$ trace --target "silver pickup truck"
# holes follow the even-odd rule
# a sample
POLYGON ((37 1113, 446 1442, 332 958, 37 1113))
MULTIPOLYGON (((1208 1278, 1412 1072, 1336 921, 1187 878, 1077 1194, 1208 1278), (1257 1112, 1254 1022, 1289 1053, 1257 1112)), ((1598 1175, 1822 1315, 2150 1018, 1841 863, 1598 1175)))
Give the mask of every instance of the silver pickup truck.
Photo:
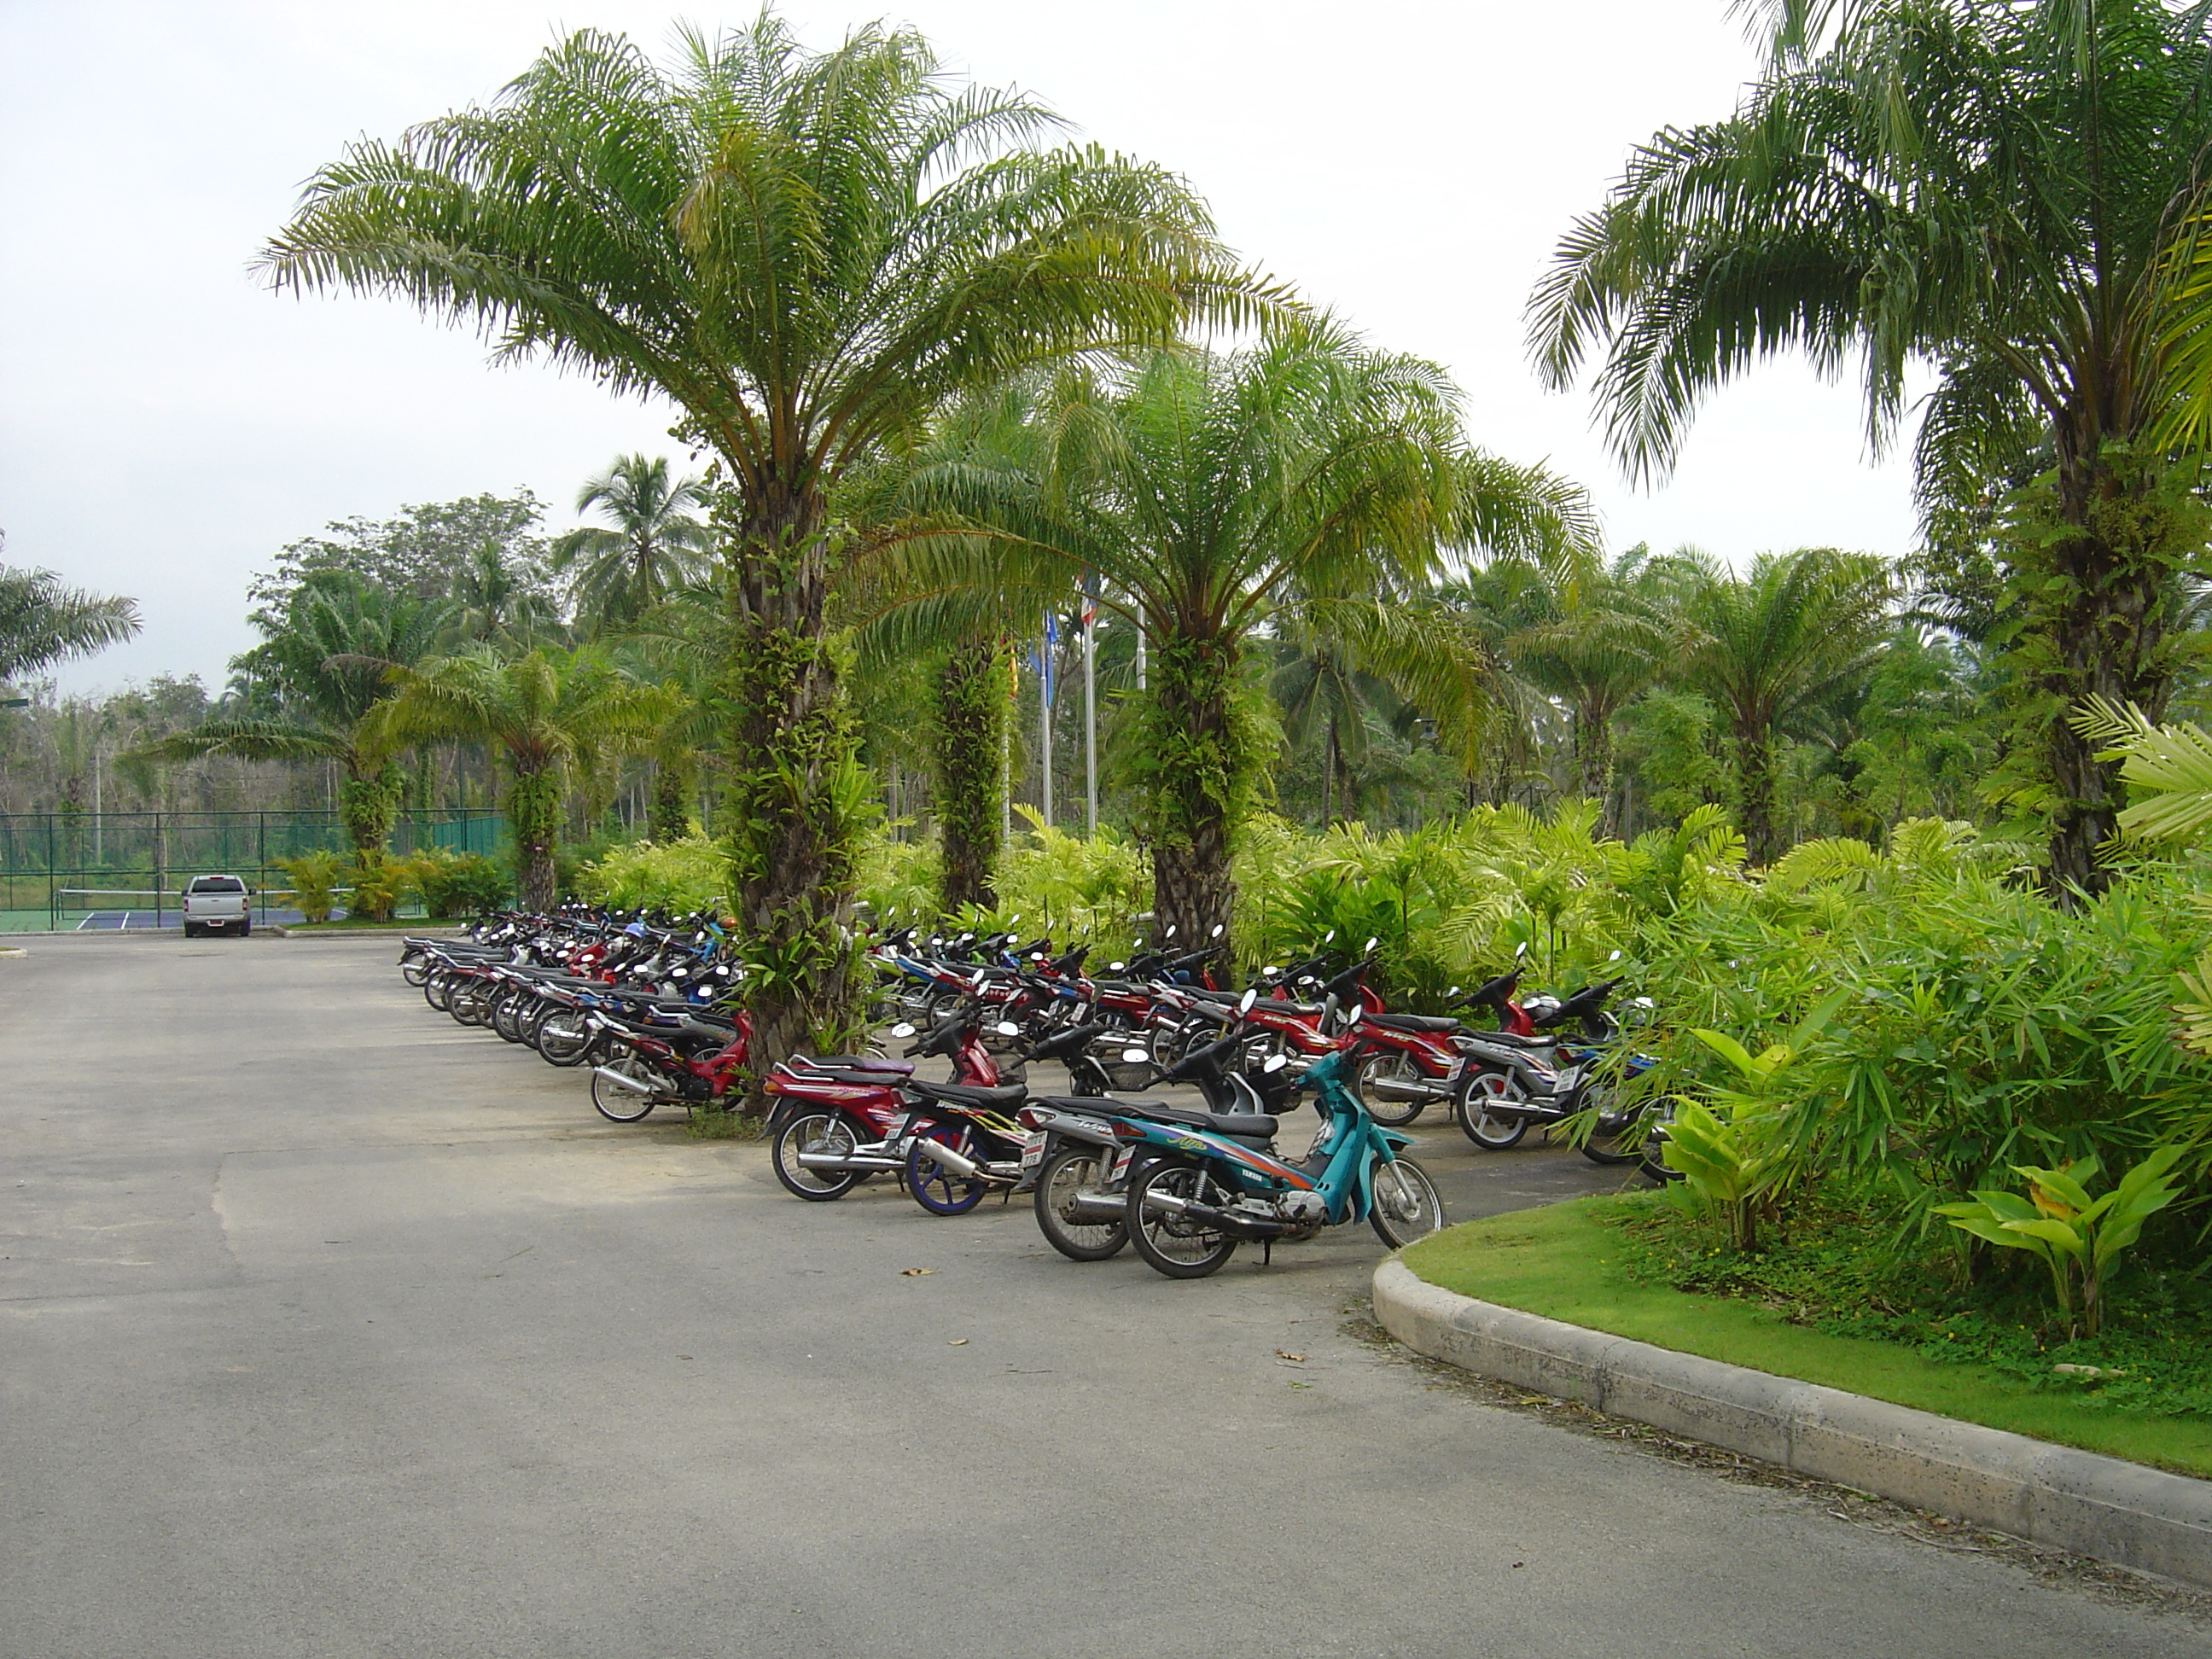
POLYGON ((244 882, 235 876, 217 874, 196 877, 185 885, 181 900, 184 933, 188 939, 210 933, 234 933, 242 938, 251 933, 250 896, 244 882))

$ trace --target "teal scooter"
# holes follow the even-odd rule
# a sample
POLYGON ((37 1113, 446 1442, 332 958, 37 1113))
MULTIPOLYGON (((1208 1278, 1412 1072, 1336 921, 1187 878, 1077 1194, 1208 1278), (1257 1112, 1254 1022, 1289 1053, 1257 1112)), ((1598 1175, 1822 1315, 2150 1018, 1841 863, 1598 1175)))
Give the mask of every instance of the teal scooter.
POLYGON ((1243 1242, 1256 1241, 1270 1256, 1274 1243, 1310 1239, 1325 1227, 1367 1220, 1388 1246, 1401 1249, 1443 1225, 1443 1203, 1425 1170, 1402 1153, 1411 1139, 1377 1124, 1345 1081, 1346 1067, 1357 1064, 1358 1010, 1348 1015, 1347 1047, 1310 1064, 1298 1086, 1315 1091, 1322 1124, 1304 1158, 1290 1163, 1255 1139, 1194 1125, 1122 1118, 1115 1133, 1133 1142, 1139 1166, 1127 1187, 1125 1228, 1129 1239, 1150 1266, 1171 1279, 1196 1279, 1218 1272, 1243 1242))

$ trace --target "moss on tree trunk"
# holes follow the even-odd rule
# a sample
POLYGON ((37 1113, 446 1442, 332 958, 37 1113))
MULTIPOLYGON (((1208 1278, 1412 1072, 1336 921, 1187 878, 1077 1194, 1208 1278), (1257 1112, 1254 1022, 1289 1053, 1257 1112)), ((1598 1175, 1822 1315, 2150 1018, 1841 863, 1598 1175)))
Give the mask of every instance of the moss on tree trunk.
POLYGON ((936 685, 933 805, 939 823, 941 845, 940 902, 949 913, 970 904, 990 909, 997 904, 992 876, 1000 856, 1004 786, 1001 748, 1005 732, 1008 701, 1005 657, 997 641, 980 641, 950 652, 936 685))

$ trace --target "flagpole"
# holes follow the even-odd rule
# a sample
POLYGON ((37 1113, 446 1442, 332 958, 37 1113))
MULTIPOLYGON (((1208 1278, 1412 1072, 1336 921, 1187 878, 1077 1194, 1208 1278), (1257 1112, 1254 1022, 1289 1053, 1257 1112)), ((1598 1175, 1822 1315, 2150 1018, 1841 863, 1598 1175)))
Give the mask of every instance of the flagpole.
POLYGON ((1097 827, 1097 732, 1095 641, 1097 607, 1094 586, 1087 582, 1083 609, 1084 710, 1085 733, 1085 799, 1087 835, 1095 837, 1097 827))
POLYGON ((1053 709, 1054 627, 1052 617, 1048 614, 1041 655, 1040 691, 1042 771, 1042 816, 1044 825, 1048 828, 1054 824, 1053 753, 1053 709))

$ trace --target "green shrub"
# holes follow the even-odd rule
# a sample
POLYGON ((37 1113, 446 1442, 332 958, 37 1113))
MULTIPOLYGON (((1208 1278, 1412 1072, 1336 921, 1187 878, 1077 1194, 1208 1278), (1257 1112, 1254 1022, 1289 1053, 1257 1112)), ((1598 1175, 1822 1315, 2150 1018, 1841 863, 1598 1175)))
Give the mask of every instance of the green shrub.
POLYGON ((498 909, 507 903, 514 889, 508 869, 492 859, 473 853, 453 853, 432 848, 419 854, 411 864, 414 882, 429 916, 442 919, 471 916, 498 909))
POLYGON ((621 909, 656 908, 679 914, 724 906, 728 903, 729 878, 727 850, 719 842, 701 835, 664 844, 643 841, 611 848, 596 860, 580 866, 575 889, 588 899, 621 909))
POLYGON ((354 868, 351 862, 326 849, 272 860, 273 865, 283 871, 291 884, 289 890, 273 896, 277 902, 298 907, 307 922, 326 921, 337 903, 336 889, 345 884, 354 868))

